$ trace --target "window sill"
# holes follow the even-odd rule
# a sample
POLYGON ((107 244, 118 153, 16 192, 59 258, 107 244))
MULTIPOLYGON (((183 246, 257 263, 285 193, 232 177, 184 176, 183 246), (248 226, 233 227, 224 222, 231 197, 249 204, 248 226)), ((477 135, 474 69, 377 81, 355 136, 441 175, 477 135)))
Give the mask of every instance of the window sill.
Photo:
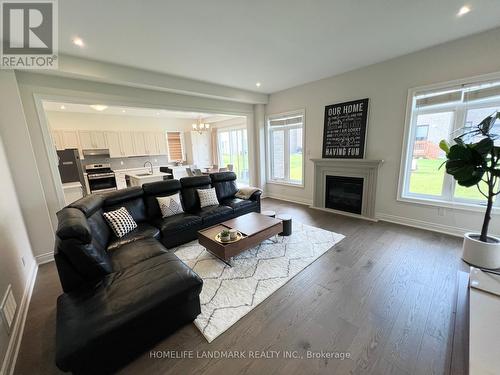
MULTIPOLYGON (((437 199, 416 197, 408 196, 398 196, 397 200, 401 202, 410 203, 427 206, 438 207, 460 210, 472 212, 484 213, 486 209, 486 206, 463 202, 453 202, 445 201, 437 199)), ((495 205, 492 209, 492 214, 500 214, 500 207, 495 207, 495 205)))
POLYGON ((305 186, 302 182, 302 184, 293 183, 289 182, 272 180, 268 180, 267 183, 270 184, 286 186, 292 187, 301 188, 303 189, 305 186))

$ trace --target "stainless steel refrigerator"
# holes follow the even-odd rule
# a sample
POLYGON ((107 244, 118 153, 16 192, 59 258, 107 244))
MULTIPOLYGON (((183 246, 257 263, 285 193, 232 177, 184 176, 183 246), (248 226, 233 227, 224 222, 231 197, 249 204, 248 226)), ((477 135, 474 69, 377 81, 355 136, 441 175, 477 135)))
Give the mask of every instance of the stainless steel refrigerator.
POLYGON ((86 187, 83 171, 79 154, 78 149, 67 149, 63 150, 58 150, 57 153, 59 162, 58 167, 62 183, 76 182, 80 182, 82 185, 82 189, 85 193, 85 185, 86 187))

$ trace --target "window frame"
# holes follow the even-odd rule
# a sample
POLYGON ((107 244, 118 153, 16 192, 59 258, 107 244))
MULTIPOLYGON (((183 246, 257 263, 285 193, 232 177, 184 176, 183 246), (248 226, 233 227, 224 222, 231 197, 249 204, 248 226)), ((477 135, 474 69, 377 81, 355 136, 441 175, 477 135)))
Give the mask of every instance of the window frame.
POLYGON ((176 159, 172 159, 171 157, 170 150, 170 146, 168 138, 168 133, 179 133, 179 136, 181 148, 182 162, 186 161, 184 133, 183 131, 175 130, 165 130, 164 132, 164 136, 166 141, 167 149, 167 158, 168 162, 173 162, 178 160, 176 159))
POLYGON ((300 188, 305 188, 305 158, 306 154, 305 150, 306 140, 306 117, 305 108, 296 110, 285 112, 268 115, 266 118, 265 127, 266 151, 266 183, 295 187, 300 188), (294 116, 302 116, 302 126, 279 127, 285 132, 284 137, 285 159, 285 179, 276 179, 272 177, 272 164, 271 157, 272 147, 270 139, 271 131, 270 121, 285 117, 291 117, 294 116), (290 178, 290 159, 289 132, 293 129, 302 129, 302 155, 301 182, 294 182, 290 178))
MULTIPOLYGON (((453 112, 454 116, 451 127, 452 131, 465 125, 466 115, 468 110, 479 108, 484 108, 485 104, 495 106, 500 104, 500 99, 493 99, 479 100, 473 103, 469 103, 466 108, 461 102, 434 105, 427 108, 414 111, 415 101, 415 96, 422 92, 450 89, 475 84, 485 83, 489 81, 500 81, 500 72, 496 73, 473 77, 447 82, 412 88, 408 90, 404 131, 398 185, 397 200, 402 202, 415 203, 423 205, 439 207, 460 209, 470 211, 483 212, 486 205, 485 201, 478 202, 477 200, 454 197, 456 182, 451 176, 445 173, 442 192, 440 196, 419 194, 409 192, 409 187, 411 171, 411 157, 415 141, 415 134, 417 126, 411 126, 416 123, 416 116, 428 113, 453 112)), ((496 214, 500 212, 500 199, 497 199, 493 206, 493 212, 496 214)))

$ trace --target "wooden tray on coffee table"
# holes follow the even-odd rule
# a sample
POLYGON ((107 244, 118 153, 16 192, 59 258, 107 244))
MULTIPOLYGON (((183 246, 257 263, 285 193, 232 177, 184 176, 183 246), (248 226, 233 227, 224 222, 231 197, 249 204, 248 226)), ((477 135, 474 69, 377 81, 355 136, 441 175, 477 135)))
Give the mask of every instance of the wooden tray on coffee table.
POLYGON ((258 213, 249 213, 202 230, 198 231, 198 242, 214 255, 229 265, 231 258, 245 251, 258 245, 265 240, 269 239, 277 235, 283 231, 283 226, 281 220, 265 216, 258 213), (224 229, 235 229, 241 233, 242 237, 239 241, 227 243, 218 242, 214 237, 224 229))

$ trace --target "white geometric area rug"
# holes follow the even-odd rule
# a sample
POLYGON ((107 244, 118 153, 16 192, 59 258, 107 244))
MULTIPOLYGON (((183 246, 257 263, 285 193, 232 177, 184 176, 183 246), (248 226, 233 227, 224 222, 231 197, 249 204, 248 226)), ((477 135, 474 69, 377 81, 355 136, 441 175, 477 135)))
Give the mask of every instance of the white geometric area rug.
POLYGON ((292 236, 278 236, 278 242, 274 243, 268 240, 256 247, 248 250, 233 258, 232 268, 209 253, 205 248, 194 241, 174 249, 176 255, 202 278, 204 283, 200 296, 201 304, 201 313, 194 322, 197 327, 209 342, 211 342, 306 267, 344 238, 344 235, 299 223, 293 223, 292 236))

